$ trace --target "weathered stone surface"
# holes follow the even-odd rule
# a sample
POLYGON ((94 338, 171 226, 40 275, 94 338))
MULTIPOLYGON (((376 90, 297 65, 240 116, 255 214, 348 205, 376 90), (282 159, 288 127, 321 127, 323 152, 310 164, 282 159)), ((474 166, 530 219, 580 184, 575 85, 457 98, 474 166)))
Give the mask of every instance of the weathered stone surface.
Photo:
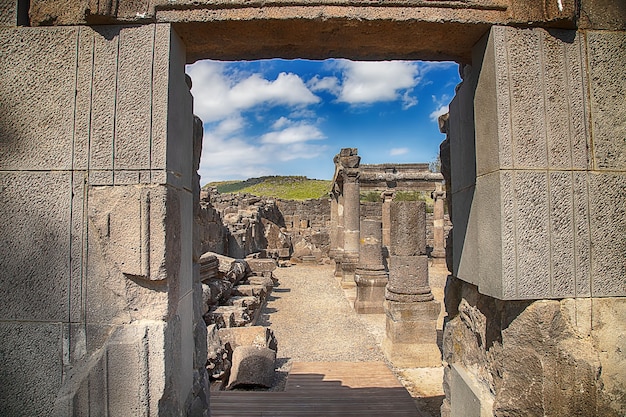
POLYGON ((420 256, 391 256, 389 259, 389 280, 386 291, 386 298, 391 300, 407 302, 410 301, 428 301, 434 299, 428 281, 428 258, 425 254, 420 256))
POLYGON ((251 319, 247 308, 239 306, 218 306, 211 310, 207 315, 208 317, 207 324, 216 324, 220 327, 240 327, 250 323, 251 319))
POLYGON ((2 371, 0 375, 0 384, 4 387, 0 391, 0 408, 5 416, 51 415, 56 395, 62 384, 62 362, 59 354, 62 350, 62 333, 60 324, 44 323, 19 323, 3 322, 0 326, 0 367, 2 371), (32 384, 33 376, 45 373, 47 378, 40 380, 38 384, 32 384))
POLYGON ((263 276, 250 276, 247 281, 250 285, 257 286, 261 286, 265 288, 266 293, 270 292, 274 285, 274 281, 272 278, 263 276))
MULTIPOLYGON (((614 336, 608 336, 605 320, 621 322, 626 302, 618 297, 594 300, 568 300, 512 301, 502 302, 478 293, 475 287, 460 281, 462 287, 458 313, 447 324, 444 333, 444 360, 450 364, 458 365, 468 374, 472 384, 465 388, 476 392, 478 388, 492 392, 479 400, 493 403, 494 415, 514 415, 518 414, 616 416, 623 412, 624 380, 615 374, 623 371, 624 353, 612 348, 610 354, 602 353, 601 343, 620 346, 614 336), (599 321, 591 321, 594 316, 599 321)), ((452 398, 451 409, 463 408, 464 404, 454 404, 454 392, 451 385, 448 399, 452 398)), ((445 384, 455 384, 448 371, 445 384)))
MULTIPOLYGON (((165 390, 170 396, 177 387, 171 384, 165 385, 166 370, 162 361, 147 361, 150 353, 158 357, 164 353, 166 335, 164 323, 153 321, 138 321, 131 325, 119 326, 110 334, 102 348, 87 356, 68 372, 57 395, 53 415, 58 417, 69 415, 76 410, 91 410, 97 413, 108 411, 113 412, 117 415, 134 415, 138 409, 149 410, 152 414, 164 410, 164 404, 158 401, 165 390), (109 383, 116 380, 116 384, 109 383)), ((174 408, 179 406, 175 403, 174 408)))
POLYGON ((264 286, 258 285, 249 285, 239 285, 234 288, 233 294, 243 296, 254 296, 259 298, 264 299, 267 294, 264 286))
POLYGON ((390 207, 390 213, 391 221, 390 228, 391 238, 390 247, 391 255, 404 256, 426 255, 426 235, 425 212, 425 203, 417 201, 392 201, 390 207))
POLYGON ((280 56, 291 58, 306 56, 317 60, 341 55, 354 59, 387 59, 468 60, 468 50, 491 24, 537 24, 573 27, 576 10, 574 2, 565 1, 556 5, 540 5, 523 2, 507 4, 500 1, 473 1, 464 6, 442 4, 435 7, 424 2, 397 1, 375 5, 365 2, 343 4, 330 0, 313 5, 303 2, 265 6, 259 2, 239 2, 226 4, 222 2, 178 2, 174 8, 167 0, 150 1, 122 1, 115 7, 109 3, 100 4, 91 1, 52 3, 42 0, 32 1, 31 6, 31 20, 33 25, 127 22, 180 22, 178 30, 189 47, 190 61, 210 57, 227 60, 245 57, 252 59, 280 56), (237 31, 232 22, 238 21, 248 29, 233 37, 227 35, 237 31), (263 49, 256 46, 254 40, 261 38, 274 39, 263 49), (308 43, 296 36, 298 24, 302 32, 310 34, 308 43), (208 24, 214 27, 212 36, 205 35, 208 24), (282 33, 279 39, 271 38, 270 33, 282 33), (266 20, 273 21, 272 25, 265 24, 266 20))
MULTIPOLYGON (((476 45, 474 63, 452 103, 449 129, 452 153, 452 187, 454 198, 454 274, 465 281, 479 285, 480 292, 502 299, 525 299, 623 295, 626 289, 617 278, 624 275, 624 263, 606 260, 623 257, 626 250, 614 234, 623 229, 624 213, 611 212, 624 192, 620 186, 622 146, 612 140, 624 127, 621 105, 616 112, 610 98, 602 99, 606 84, 614 97, 624 88, 614 72, 606 76, 591 72, 610 64, 601 56, 619 56, 612 53, 623 41, 623 34, 600 33, 495 27, 476 45), (584 127, 595 120, 617 126, 609 131, 602 127, 590 130, 584 127), (603 101, 587 111, 584 104, 592 100, 603 101), (472 148, 474 120, 476 122, 475 153, 472 148), (473 102, 477 103, 474 118, 468 110, 473 102), (593 48, 586 40, 586 36, 594 37, 593 48), (604 189, 594 198, 589 192, 604 189), (595 248, 605 248, 594 255, 595 248)), ((616 66, 618 72, 623 71, 623 66, 616 66)))
POLYGON ((493 396, 485 386, 480 384, 461 366, 457 364, 454 364, 448 368, 449 375, 447 379, 450 382, 448 388, 451 395, 449 417, 489 417, 493 416, 493 396))
POLYGON ((219 329, 219 337, 224 344, 229 344, 232 350, 240 346, 252 346, 268 348, 277 352, 277 342, 271 329, 261 326, 246 326, 248 327, 228 328, 219 329))
POLYGON ((233 350, 232 368, 227 389, 232 389, 241 386, 251 386, 270 387, 273 381, 275 370, 276 351, 268 348, 255 346, 239 346, 233 350))
MULTIPOLYGON (((68 192, 72 178, 68 172, 1 172, 0 177, 0 209, 4 215, 0 217, 0 232, 3 237, 3 243, 0 247, 0 262, 2 266, 2 278, 0 282, 0 295, 4 301, 0 307, 0 317, 4 320, 66 321, 71 309, 73 319, 79 319, 81 312, 81 301, 80 282, 77 275, 80 268, 73 268, 69 261, 70 248, 72 244, 67 233, 73 221, 70 214, 71 200, 68 192)), ((81 242, 77 238, 74 243, 81 242)))
POLYGON ((267 276, 271 276, 271 272, 275 270, 277 266, 276 261, 272 259, 258 259, 248 258, 246 260, 252 272, 259 275, 267 276))
POLYGON ((385 296, 385 287, 388 281, 388 274, 383 264, 382 247, 382 224, 381 220, 366 219, 361 219, 361 236, 359 252, 359 263, 355 271, 355 282, 357 286, 357 293, 354 306, 356 312, 362 314, 379 314, 384 312, 383 303, 385 296))

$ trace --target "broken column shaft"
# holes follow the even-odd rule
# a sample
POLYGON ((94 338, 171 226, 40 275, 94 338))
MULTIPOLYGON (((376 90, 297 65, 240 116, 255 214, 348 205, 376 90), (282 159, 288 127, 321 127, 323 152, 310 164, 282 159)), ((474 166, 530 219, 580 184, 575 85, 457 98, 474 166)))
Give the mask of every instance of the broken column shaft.
POLYGON ((425 202, 391 202, 390 207, 391 224, 390 229, 391 236, 389 264, 389 281, 386 288, 384 307, 386 315, 386 333, 383 343, 383 350, 388 359, 397 367, 423 367, 440 366, 441 357, 437 342, 436 324, 440 309, 440 303, 434 300, 428 281, 428 259, 426 253, 425 202))
POLYGON ((382 261, 382 229, 380 221, 371 219, 365 219, 361 221, 359 256, 359 262, 355 274, 355 280, 357 287, 357 293, 354 307, 356 312, 362 314, 379 314, 384 312, 383 304, 386 284, 388 280, 388 275, 382 261))

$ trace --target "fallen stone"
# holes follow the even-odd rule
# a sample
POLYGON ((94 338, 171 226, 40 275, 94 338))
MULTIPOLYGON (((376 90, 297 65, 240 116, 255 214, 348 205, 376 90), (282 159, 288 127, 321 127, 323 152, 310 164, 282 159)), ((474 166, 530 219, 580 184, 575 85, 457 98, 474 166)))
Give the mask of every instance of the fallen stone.
POLYGON ((229 344, 233 350, 240 346, 252 346, 268 348, 277 351, 277 341, 271 329, 263 326, 247 326, 249 327, 227 328, 219 329, 219 338, 224 345, 229 344))
POLYGON ((220 316, 224 318, 225 327, 239 327, 244 326, 252 321, 247 308, 243 307, 231 306, 220 306, 208 314, 219 317, 220 316))
POLYGON ((268 277, 260 276, 253 276, 248 278, 248 282, 250 285, 257 286, 263 286, 265 289, 268 294, 274 285, 275 283, 273 279, 268 277))
POLYGON ((268 277, 271 277, 271 273, 276 269, 277 265, 275 260, 271 259, 257 259, 247 258, 246 261, 251 269, 252 273, 268 277))
POLYGON ((250 296, 234 296, 228 301, 232 306, 244 308, 251 311, 258 309, 260 305, 260 300, 258 297, 250 296))
POLYGON ((276 352, 268 348, 253 346, 239 346, 233 351, 231 372, 228 385, 226 389, 233 389, 237 387, 263 387, 270 388, 274 380, 276 352))
POLYGON ((263 300, 267 294, 265 287, 261 285, 239 285, 233 288, 233 294, 241 296, 253 296, 258 297, 263 300))

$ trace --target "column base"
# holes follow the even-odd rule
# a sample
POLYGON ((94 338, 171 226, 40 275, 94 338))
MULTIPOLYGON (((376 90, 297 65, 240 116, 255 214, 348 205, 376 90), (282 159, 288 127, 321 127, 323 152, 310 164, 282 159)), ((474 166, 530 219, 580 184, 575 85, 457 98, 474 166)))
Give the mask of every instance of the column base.
POLYGON ((385 312, 383 305, 385 298, 385 287, 388 281, 388 274, 383 270, 370 271, 357 269, 355 273, 355 281, 357 289, 356 299, 354 305, 355 311, 360 314, 381 314, 385 312))
POLYGON ((344 253, 342 260, 341 267, 342 274, 341 283, 342 288, 353 288, 356 286, 355 279, 355 271, 357 267, 358 263, 358 253, 354 254, 348 254, 344 253))
POLYGON ((335 265, 334 276, 338 278, 342 277, 343 276, 342 269, 341 264, 342 266, 343 252, 344 251, 336 251, 333 258, 335 265))
POLYGON ((386 316, 386 332, 382 347, 383 352, 389 361, 396 367, 434 367, 441 366, 441 353, 437 344, 437 332, 436 325, 441 306, 439 302, 433 300, 424 302, 405 303, 386 300, 384 305, 386 316))

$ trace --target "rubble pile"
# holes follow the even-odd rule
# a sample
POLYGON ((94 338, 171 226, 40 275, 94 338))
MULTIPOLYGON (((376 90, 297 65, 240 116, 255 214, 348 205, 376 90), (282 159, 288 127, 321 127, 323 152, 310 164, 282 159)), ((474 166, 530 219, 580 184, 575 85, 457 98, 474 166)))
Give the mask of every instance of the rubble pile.
POLYGON ((257 258, 235 259, 208 251, 199 258, 200 279, 203 295, 202 311, 207 330, 207 358, 206 367, 211 381, 220 388, 232 389, 238 387, 269 387, 273 379, 277 344, 273 334, 269 328, 254 326, 267 297, 276 282, 272 274, 277 265, 273 259, 261 259, 257 258))

